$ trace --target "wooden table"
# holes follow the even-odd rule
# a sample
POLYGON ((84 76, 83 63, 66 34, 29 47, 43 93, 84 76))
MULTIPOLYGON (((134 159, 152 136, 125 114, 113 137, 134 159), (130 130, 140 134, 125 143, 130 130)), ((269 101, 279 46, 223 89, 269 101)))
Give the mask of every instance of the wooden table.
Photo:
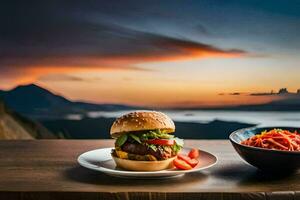
POLYGON ((44 199, 63 199, 72 200, 83 199, 87 200, 92 199, 180 199, 191 199, 195 198, 202 199, 262 199, 266 200, 273 199, 300 199, 300 173, 285 177, 266 175, 258 171, 254 168, 244 163, 235 152, 228 141, 222 140, 186 140, 186 146, 194 146, 213 153, 218 156, 219 160, 217 165, 200 173, 192 173, 179 178, 175 178, 159 180, 146 180, 124 179, 112 177, 80 167, 77 163, 76 158, 82 153, 89 150, 105 147, 109 147, 113 145, 113 140, 36 140, 34 141, 0 141, 0 199, 6 200, 15 199, 29 200, 44 199))

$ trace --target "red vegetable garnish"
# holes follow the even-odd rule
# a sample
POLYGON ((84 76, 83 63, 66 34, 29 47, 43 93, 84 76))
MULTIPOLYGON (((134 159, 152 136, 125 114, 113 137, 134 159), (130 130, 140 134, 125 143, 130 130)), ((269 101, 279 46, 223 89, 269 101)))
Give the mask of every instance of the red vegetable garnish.
POLYGON ((160 139, 150 139, 152 140, 147 140, 146 143, 151 144, 166 146, 171 146, 175 144, 175 141, 174 140, 160 139))
POLYGON ((188 155, 188 157, 192 158, 190 159, 195 159, 199 157, 199 150, 195 148, 191 149, 191 150, 188 155))
POLYGON ((194 168, 199 162, 199 160, 195 159, 199 157, 199 150, 197 149, 192 149, 188 154, 188 156, 180 154, 177 155, 177 159, 176 157, 173 162, 174 166, 178 169, 187 170, 194 168))
POLYGON ((192 169, 192 166, 187 163, 183 160, 176 158, 175 158, 173 162, 174 166, 179 169, 185 170, 189 170, 192 169))
POLYGON ((190 166, 194 167, 200 162, 196 159, 193 159, 187 156, 180 154, 179 155, 178 153, 177 158, 182 160, 189 164, 190 166))

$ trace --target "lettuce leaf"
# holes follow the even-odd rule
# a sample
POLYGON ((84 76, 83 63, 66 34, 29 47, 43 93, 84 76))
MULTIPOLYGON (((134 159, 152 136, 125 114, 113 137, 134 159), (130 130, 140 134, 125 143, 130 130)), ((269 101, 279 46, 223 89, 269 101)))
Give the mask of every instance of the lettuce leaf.
POLYGON ((129 134, 129 136, 139 143, 141 144, 142 143, 139 137, 133 134, 129 134))
POLYGON ((117 146, 121 147, 121 146, 127 141, 128 137, 126 134, 125 134, 121 135, 121 136, 117 138, 116 142, 117 146))
POLYGON ((152 139, 169 139, 174 137, 174 136, 163 132, 158 129, 159 130, 153 130, 146 133, 143 133, 141 136, 141 138, 145 139, 143 140, 152 139))

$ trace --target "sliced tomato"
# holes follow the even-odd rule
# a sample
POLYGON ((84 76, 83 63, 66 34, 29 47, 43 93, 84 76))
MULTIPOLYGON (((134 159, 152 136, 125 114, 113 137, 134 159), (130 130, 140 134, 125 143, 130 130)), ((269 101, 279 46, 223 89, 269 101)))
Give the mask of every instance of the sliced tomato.
POLYGON ((194 148, 192 149, 191 150, 188 154, 188 157, 192 158, 190 159, 195 159, 199 157, 199 153, 200 154, 198 149, 194 148))
POLYGON ((185 170, 189 170, 192 169, 192 166, 191 166, 183 160, 177 158, 176 157, 173 161, 174 166, 179 169, 185 170))
POLYGON ((194 167, 200 162, 196 159, 191 159, 190 157, 180 154, 179 155, 178 153, 177 158, 184 161, 190 165, 190 166, 194 167))
POLYGON ((146 143, 151 144, 159 145, 164 146, 171 146, 175 144, 175 141, 174 140, 160 139, 150 139, 152 140, 147 140, 146 143))

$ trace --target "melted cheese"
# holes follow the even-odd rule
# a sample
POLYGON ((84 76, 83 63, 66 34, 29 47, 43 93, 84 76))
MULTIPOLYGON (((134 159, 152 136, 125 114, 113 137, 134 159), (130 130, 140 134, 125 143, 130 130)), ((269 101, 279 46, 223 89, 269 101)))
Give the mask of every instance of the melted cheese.
POLYGON ((157 161, 156 157, 152 155, 148 154, 149 155, 144 155, 130 154, 124 151, 119 150, 115 150, 117 157, 121 158, 122 159, 138 160, 141 161, 157 161))

